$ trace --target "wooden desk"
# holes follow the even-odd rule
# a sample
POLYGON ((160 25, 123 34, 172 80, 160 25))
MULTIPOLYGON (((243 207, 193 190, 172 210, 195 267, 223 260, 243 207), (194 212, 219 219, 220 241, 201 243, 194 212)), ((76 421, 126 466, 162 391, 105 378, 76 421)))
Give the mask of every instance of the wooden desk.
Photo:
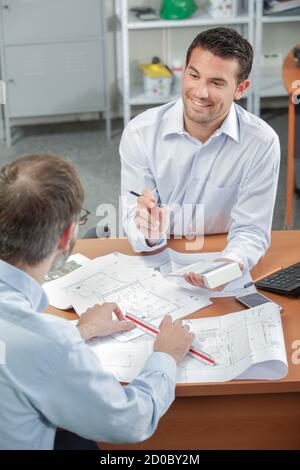
MULTIPOLYGON (((141 444, 115 446, 101 443, 101 449, 240 449, 300 449, 300 365, 292 364, 291 359, 293 353, 292 342, 300 339, 300 300, 272 294, 267 295, 275 301, 280 303, 284 310, 282 317, 287 354, 289 362, 289 374, 281 381, 236 381, 214 384, 179 384, 176 389, 176 399, 170 409, 161 420, 154 436, 141 444)), ((300 231, 279 231, 272 234, 272 247, 252 272, 254 278, 269 272, 280 266, 287 266, 300 260, 300 231)), ((77 242, 75 250, 92 258, 115 251, 119 251, 129 255, 133 253, 126 239, 102 239, 100 240, 82 240, 77 242)), ((242 306, 232 298, 214 300, 212 305, 192 315, 192 317, 201 317, 212 316, 242 310, 242 306)), ((226 239, 224 235, 206 236, 203 251, 219 251, 225 246, 226 239)), ((179 251, 184 251, 184 240, 171 240, 169 246, 179 251)), ((74 314, 56 310, 50 307, 49 312, 74 319, 74 314)), ((298 357, 300 363, 300 346, 298 346, 299 352, 298 357)))
POLYGON ((295 104, 293 100, 293 94, 297 90, 291 86, 296 80, 300 80, 300 67, 297 67, 295 61, 293 54, 293 50, 291 50, 285 58, 282 70, 282 76, 284 84, 289 96, 288 119, 288 149, 287 172, 286 204, 286 208, 285 227, 292 227, 293 200, 294 196, 295 180, 294 162, 295 142, 295 104))

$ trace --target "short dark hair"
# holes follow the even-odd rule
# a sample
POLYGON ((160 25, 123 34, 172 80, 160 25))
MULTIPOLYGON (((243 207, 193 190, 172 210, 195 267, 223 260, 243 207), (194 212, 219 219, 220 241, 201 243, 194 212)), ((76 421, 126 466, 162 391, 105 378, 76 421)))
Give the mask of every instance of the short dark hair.
POLYGON ((223 58, 235 58, 239 64, 239 71, 237 79, 239 83, 248 78, 252 69, 253 59, 253 49, 250 43, 236 31, 230 28, 218 27, 206 30, 197 35, 191 44, 187 52, 186 59, 186 67, 188 66, 192 53, 195 48, 201 48, 208 51, 217 56, 223 58))
POLYGON ((76 169, 70 162, 59 156, 44 154, 36 154, 23 157, 4 167, 0 170, 0 259, 13 264, 22 263, 32 266, 37 265, 49 256, 66 228, 79 217, 84 196, 84 192, 76 169))

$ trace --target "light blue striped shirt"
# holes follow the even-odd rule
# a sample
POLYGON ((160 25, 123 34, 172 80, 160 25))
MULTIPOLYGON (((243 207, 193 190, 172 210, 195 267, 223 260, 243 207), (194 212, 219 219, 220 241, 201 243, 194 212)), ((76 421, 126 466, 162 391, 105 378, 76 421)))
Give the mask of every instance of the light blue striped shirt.
MULTIPOLYGON (((169 206, 174 218, 170 222, 169 233, 179 235, 228 233, 228 243, 222 255, 242 263, 247 269, 254 266, 269 246, 274 206, 276 195, 280 161, 280 149, 278 137, 274 130, 261 119, 233 103, 228 115, 222 124, 204 144, 185 132, 184 125, 182 99, 149 110, 137 116, 125 128, 120 145, 123 212, 123 224, 128 237, 135 251, 150 251, 143 235, 135 226, 134 217, 136 205, 136 198, 128 194, 127 189, 141 193, 144 188, 149 188, 160 202, 169 206), (184 219, 181 212, 183 207, 189 207, 190 211, 186 210, 184 219), (204 222, 202 218, 202 211, 197 209, 197 204, 204 209, 204 222)), ((159 246, 166 244, 166 236, 160 241, 159 246)))
POLYGON ((48 302, 42 287, 32 278, 22 271, 0 260, 0 395, 1 399, 0 412, 0 449, 52 449, 57 426, 91 440, 116 443, 123 442, 135 442, 148 438, 155 430, 159 419, 166 411, 174 399, 175 380, 177 368, 174 359, 166 353, 153 352, 138 377, 128 386, 122 388, 113 376, 103 370, 97 357, 82 339, 77 328, 66 320, 49 314, 41 314, 48 302))

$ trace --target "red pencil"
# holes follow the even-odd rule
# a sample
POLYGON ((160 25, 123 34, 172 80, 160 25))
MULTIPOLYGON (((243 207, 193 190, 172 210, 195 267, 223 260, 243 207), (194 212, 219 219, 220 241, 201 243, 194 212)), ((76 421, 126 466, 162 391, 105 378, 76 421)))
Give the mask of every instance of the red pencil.
MULTIPOLYGON (((141 320, 142 319, 137 318, 131 314, 125 314, 125 318, 130 321, 134 322, 137 326, 153 334, 157 334, 159 333, 159 329, 157 327, 146 322, 141 320)), ((208 364, 213 366, 217 365, 214 359, 206 353, 202 351, 198 350, 193 347, 192 346, 189 350, 189 354, 193 357, 195 357, 204 361, 208 364)))

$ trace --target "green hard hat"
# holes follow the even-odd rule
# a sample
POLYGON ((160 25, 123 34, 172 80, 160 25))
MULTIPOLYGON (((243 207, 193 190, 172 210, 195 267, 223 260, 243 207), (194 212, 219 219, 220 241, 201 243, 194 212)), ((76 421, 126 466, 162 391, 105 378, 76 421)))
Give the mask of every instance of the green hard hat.
POLYGON ((197 9, 197 7, 194 0, 162 0, 162 3, 160 13, 161 18, 168 20, 178 20, 185 19, 191 16, 197 9))

